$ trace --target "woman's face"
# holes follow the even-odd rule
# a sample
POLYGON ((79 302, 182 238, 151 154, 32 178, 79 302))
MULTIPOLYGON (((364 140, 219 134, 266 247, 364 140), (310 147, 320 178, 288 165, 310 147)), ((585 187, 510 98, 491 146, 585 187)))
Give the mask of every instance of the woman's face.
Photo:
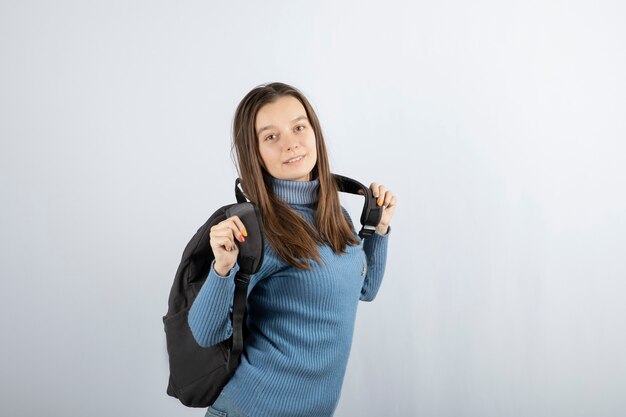
POLYGON ((284 96, 271 103, 266 104, 259 109, 256 116, 256 123, 255 127, 261 158, 266 169, 273 178, 298 181, 310 181, 312 171, 317 161, 316 146, 316 138, 312 127, 308 120, 306 110, 299 100, 292 96, 284 96), (287 162, 297 157, 302 157, 294 162, 287 162))

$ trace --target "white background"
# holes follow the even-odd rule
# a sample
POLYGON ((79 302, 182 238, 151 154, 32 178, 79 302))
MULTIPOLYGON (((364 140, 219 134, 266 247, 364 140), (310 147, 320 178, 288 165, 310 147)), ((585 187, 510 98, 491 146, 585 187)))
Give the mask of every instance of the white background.
MULTIPOLYGON (((170 287, 185 244, 216 207, 233 202, 236 173, 230 154, 231 120, 238 102, 255 85, 276 80, 295 85, 310 99, 322 122, 334 172, 387 186, 398 196, 384 283, 373 303, 360 303, 353 348, 336 416, 616 417, 626 415, 626 260, 626 134, 626 7, 619 1, 535 1, 323 2, 0 1, 0 330, 0 416, 203 416, 204 409, 187 409, 165 393, 168 375, 163 326, 170 287)), ((344 199, 358 223, 359 199, 344 199)))

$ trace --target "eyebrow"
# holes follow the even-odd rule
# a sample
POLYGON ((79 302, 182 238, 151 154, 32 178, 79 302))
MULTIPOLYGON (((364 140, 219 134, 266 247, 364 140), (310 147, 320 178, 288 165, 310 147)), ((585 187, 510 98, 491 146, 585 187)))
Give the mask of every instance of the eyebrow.
MULTIPOLYGON (((266 130, 276 126, 270 125, 266 126, 265 126, 258 130, 257 135, 260 136, 263 131, 266 130)), ((291 122, 292 123, 296 122, 300 120, 305 119, 308 121, 308 119, 306 116, 302 116, 302 115, 293 119, 291 122)))

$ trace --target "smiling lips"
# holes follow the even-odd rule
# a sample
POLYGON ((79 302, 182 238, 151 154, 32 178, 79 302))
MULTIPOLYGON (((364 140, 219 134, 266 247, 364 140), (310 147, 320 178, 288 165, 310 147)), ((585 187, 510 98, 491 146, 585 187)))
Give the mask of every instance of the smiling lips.
POLYGON ((298 162, 302 160, 306 155, 301 155, 296 157, 295 157, 288 160, 283 163, 285 164, 290 164, 298 162))

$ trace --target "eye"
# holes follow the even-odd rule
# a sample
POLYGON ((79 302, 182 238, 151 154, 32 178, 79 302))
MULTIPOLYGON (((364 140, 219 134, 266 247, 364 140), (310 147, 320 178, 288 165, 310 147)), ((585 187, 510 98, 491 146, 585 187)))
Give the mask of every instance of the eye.
POLYGON ((300 125, 295 128, 299 131, 301 131, 305 129, 305 126, 304 125, 300 125), (301 128, 303 129, 300 129, 301 128))
POLYGON ((270 135, 266 137, 265 140, 266 141, 271 138, 275 136, 276 135, 270 135))

